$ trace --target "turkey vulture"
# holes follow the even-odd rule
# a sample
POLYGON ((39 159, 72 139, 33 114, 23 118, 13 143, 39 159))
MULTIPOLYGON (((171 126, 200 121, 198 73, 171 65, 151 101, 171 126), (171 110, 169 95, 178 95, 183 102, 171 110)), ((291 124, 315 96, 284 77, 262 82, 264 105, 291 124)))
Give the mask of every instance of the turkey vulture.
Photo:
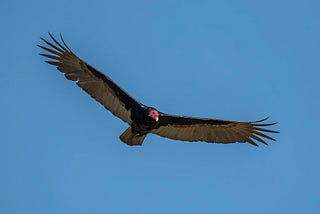
POLYGON ((241 122, 204 118, 199 118, 171 115, 163 113, 152 107, 149 107, 137 101, 108 77, 75 55, 66 44, 60 34, 61 42, 59 42, 49 33, 52 43, 42 37, 41 40, 48 46, 37 45, 41 48, 50 53, 48 54, 39 54, 50 59, 46 62, 57 67, 57 69, 63 73, 67 79, 74 81, 81 88, 113 114, 125 122, 129 124, 129 128, 119 137, 123 142, 129 145, 142 145, 145 138, 148 133, 156 134, 170 139, 194 142, 199 141, 213 143, 221 143, 225 144, 238 142, 243 143, 247 142, 253 145, 258 146, 255 141, 263 143, 267 145, 264 138, 275 141, 273 138, 265 134, 265 132, 274 133, 279 133, 276 131, 264 128, 273 125, 277 123, 261 123, 268 118, 251 122, 241 122))

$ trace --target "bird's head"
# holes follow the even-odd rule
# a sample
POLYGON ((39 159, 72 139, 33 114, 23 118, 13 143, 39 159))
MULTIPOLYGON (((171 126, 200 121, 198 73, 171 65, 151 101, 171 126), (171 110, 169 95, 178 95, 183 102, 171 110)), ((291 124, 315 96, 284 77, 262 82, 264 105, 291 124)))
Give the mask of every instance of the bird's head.
POLYGON ((158 122, 159 118, 159 112, 155 109, 151 108, 149 111, 148 117, 149 116, 150 117, 157 122, 158 122))

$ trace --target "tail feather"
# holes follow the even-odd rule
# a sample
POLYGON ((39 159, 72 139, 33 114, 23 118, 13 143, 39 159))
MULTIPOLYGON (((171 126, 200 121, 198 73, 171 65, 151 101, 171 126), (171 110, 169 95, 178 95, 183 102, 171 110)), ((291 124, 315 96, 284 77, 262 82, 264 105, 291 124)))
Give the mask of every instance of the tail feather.
POLYGON ((132 130, 130 126, 124 133, 122 133, 121 137, 120 135, 120 139, 125 143, 131 146, 142 145, 143 142, 146 136, 147 135, 140 135, 132 132, 132 130))

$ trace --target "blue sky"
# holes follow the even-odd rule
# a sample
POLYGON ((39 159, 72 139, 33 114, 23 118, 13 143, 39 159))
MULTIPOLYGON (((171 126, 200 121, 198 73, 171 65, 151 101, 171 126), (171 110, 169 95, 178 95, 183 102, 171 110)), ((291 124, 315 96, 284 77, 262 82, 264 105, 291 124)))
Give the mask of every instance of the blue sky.
POLYGON ((24 1, 5 0, 0 2, 1 38, 0 104, 1 108, 0 137, 0 214, 69 213, 281 213, 317 213, 319 209, 320 188, 318 124, 319 119, 319 80, 320 28, 319 1, 272 0, 264 1, 245 0, 241 1, 184 1, 180 0, 146 1, 139 0, 99 1, 40 1, 36 0, 24 1), (282 133, 273 136, 278 140, 256 148, 248 144, 223 145, 200 143, 184 143, 151 135, 147 137, 142 147, 130 147, 119 141, 119 136, 128 126, 112 115, 50 65, 45 64, 36 45, 40 43, 40 36, 48 38, 48 30, 55 35, 62 34, 72 50, 89 63, 108 75, 138 100, 168 113, 244 121, 256 120, 271 115, 270 122, 279 121, 275 128, 282 133))

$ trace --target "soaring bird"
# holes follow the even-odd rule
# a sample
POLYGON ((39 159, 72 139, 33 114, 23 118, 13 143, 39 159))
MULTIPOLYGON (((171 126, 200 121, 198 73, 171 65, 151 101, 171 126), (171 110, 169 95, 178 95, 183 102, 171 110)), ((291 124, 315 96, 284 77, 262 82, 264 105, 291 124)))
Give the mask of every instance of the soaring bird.
POLYGON ((113 114, 130 125, 119 138, 125 143, 129 145, 142 145, 147 134, 150 133, 176 140, 195 142, 219 143, 226 144, 238 142, 243 143, 247 142, 253 145, 258 146, 256 142, 260 142, 267 145, 265 138, 274 141, 276 140, 265 133, 279 133, 276 131, 264 128, 277 123, 262 123, 269 118, 250 122, 241 122, 224 120, 207 118, 200 118, 170 115, 148 106, 141 103, 136 100, 107 76, 90 65, 76 55, 66 44, 60 34, 60 42, 50 34, 51 42, 43 38, 40 39, 46 44, 45 46, 39 45, 37 46, 50 53, 39 54, 50 59, 44 62, 46 62, 57 67, 57 69, 63 73, 67 79, 74 81, 81 88, 113 114))

